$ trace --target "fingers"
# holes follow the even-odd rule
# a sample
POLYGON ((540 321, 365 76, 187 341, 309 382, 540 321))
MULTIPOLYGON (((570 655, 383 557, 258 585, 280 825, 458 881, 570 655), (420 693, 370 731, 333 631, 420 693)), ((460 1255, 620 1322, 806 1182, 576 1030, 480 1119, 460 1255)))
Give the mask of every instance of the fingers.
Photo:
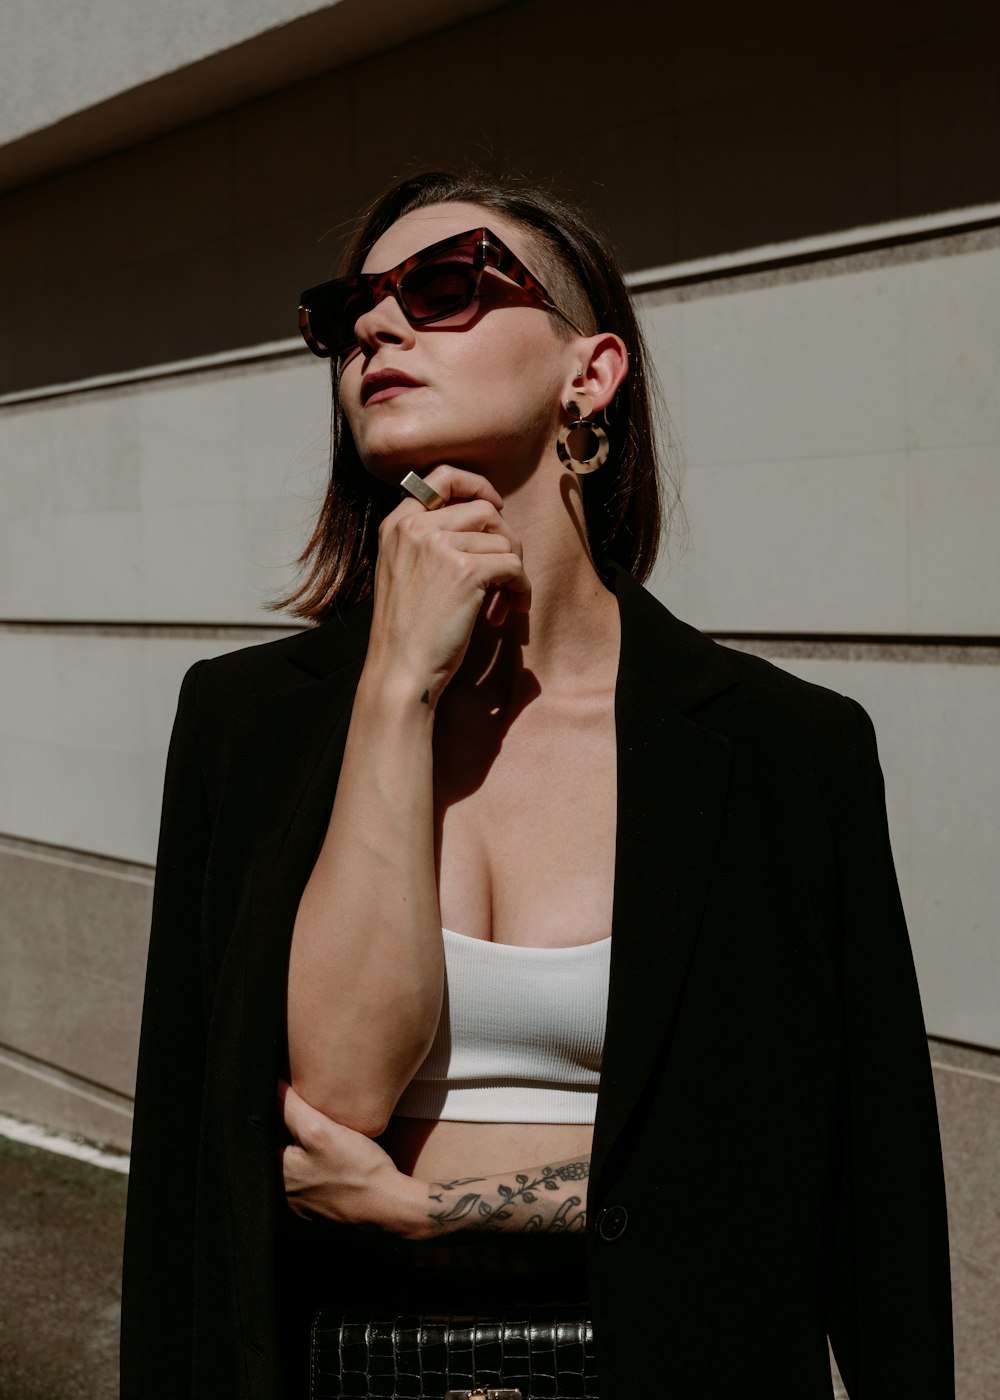
POLYGON ((426 530, 444 529, 454 532, 478 532, 502 535, 510 541, 510 548, 521 554, 520 542, 502 516, 503 500, 486 477, 444 464, 433 468, 424 478, 442 497, 448 507, 429 510, 414 498, 407 496, 383 522, 381 534, 404 520, 409 529, 426 530))
POLYGON ((289 1083, 278 1080, 278 1105, 286 1128, 296 1143, 307 1143, 315 1140, 319 1132, 329 1121, 298 1094, 289 1083))
POLYGON ((467 553, 484 554, 515 553, 522 558, 520 543, 515 539, 511 539, 505 534, 493 532, 452 531, 448 530, 448 548, 467 553))
POLYGON ((442 496, 443 508, 428 510, 412 497, 402 501, 379 525, 372 638, 366 666, 379 673, 381 686, 388 685, 387 675, 399 674, 433 707, 465 657, 478 616, 491 626, 500 626, 512 608, 527 613, 532 593, 524 569, 521 540, 502 514, 502 499, 488 479, 476 473, 442 464, 431 469, 423 479, 442 496))
POLYGON ((530 587, 523 569, 523 549, 519 539, 490 497, 500 499, 485 478, 449 467, 433 469, 451 474, 481 488, 485 494, 474 499, 454 497, 445 508, 429 511, 414 500, 414 511, 404 502, 384 520, 380 529, 380 552, 384 552, 394 535, 407 538, 411 546, 420 548, 445 546, 460 553, 492 556, 485 570, 473 570, 478 587, 485 589, 503 585, 514 595, 503 607, 489 599, 485 617, 494 625, 501 625, 511 603, 520 611, 528 611, 530 604, 530 587), (506 555, 510 555, 520 562, 512 565, 506 555))
POLYGON ((487 593, 486 601, 483 607, 483 614, 487 623, 494 627, 500 628, 508 617, 510 609, 510 600, 508 595, 504 592, 491 586, 487 593))
POLYGON ((460 550, 457 555, 461 561, 461 576, 469 586, 478 590, 483 605, 488 604, 491 590, 500 588, 512 594, 511 601, 517 609, 526 611, 530 605, 531 587, 520 555, 508 550, 478 550, 474 548, 468 551, 460 550))
MULTIPOLYGON (((501 496, 487 479, 479 474, 445 464, 438 464, 423 476, 423 480, 446 501, 478 499, 487 501, 500 511, 503 505, 501 496)), ((410 502, 421 510, 427 509, 411 497, 407 497, 404 506, 410 502)))
POLYGON ((505 588, 512 596, 511 600, 518 609, 526 611, 530 605, 531 586, 524 569, 523 562, 518 554, 507 552, 503 553, 489 553, 475 556, 473 566, 477 580, 485 591, 492 586, 505 588))
POLYGON ((384 539, 393 529, 416 540, 439 532, 451 535, 488 534, 497 536, 509 542, 509 547, 516 552, 521 553, 520 542, 510 525, 491 502, 483 500, 468 501, 460 499, 437 511, 428 511, 417 503, 415 511, 405 510, 405 501, 383 521, 380 535, 384 539))
POLYGON ((286 1128, 293 1139, 299 1140, 299 1131, 303 1126, 303 1111, 307 1106, 289 1083, 279 1079, 277 1093, 279 1113, 286 1128))

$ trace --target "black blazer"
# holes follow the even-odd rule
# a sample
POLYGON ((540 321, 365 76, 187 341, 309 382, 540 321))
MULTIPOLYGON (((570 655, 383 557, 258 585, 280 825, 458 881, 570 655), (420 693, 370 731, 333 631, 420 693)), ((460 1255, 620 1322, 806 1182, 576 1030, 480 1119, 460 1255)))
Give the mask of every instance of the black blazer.
MULTIPOLYGON (((684 1400, 829 1400, 828 1333, 853 1400, 947 1400, 954 1395, 945 1196, 933 1088, 915 975, 894 875, 872 724, 856 702, 796 679, 757 658, 720 647, 676 619, 618 566, 606 567, 619 601, 623 641, 617 689, 618 823, 610 998, 589 1195, 588 1268, 603 1400, 644 1393, 684 1400)), ((122 1356, 124 1400, 275 1400, 282 1392, 278 1316, 295 1291, 294 1236, 278 1173, 275 1082, 284 1064, 283 994, 293 919, 328 819, 371 620, 370 601, 307 633, 196 664, 185 678, 169 751, 140 1056, 125 1255, 122 1356)))

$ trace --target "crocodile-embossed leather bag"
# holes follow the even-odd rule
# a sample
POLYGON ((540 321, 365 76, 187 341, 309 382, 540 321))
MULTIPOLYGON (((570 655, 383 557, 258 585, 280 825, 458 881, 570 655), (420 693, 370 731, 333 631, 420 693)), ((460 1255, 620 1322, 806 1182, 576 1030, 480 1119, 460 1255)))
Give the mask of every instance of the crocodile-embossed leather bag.
POLYGON ((584 1308, 531 1306, 509 1307, 495 1316, 419 1316, 385 1313, 344 1313, 322 1308, 314 1318, 311 1337, 310 1400, 463 1400, 471 1395, 495 1400, 598 1400, 592 1326, 584 1308))

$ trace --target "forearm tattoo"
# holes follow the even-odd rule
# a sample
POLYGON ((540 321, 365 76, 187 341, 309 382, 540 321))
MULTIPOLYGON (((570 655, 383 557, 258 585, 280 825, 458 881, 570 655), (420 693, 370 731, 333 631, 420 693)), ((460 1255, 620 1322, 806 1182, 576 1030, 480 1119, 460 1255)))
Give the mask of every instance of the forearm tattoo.
POLYGON ((590 1171, 590 1155, 514 1173, 485 1178, 462 1178, 447 1182, 430 1182, 428 1219, 443 1233, 459 1230, 501 1230, 528 1233, 575 1233, 584 1231, 586 1223, 586 1186, 590 1171))

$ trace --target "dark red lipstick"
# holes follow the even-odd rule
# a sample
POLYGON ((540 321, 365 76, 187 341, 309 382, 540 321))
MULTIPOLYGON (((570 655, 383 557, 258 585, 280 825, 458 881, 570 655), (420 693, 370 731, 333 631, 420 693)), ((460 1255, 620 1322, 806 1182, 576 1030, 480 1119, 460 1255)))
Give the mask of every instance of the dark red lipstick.
POLYGON ((423 387, 419 381, 399 370, 390 367, 370 372, 363 377, 360 390, 361 400, 363 407, 376 396, 392 397, 387 391, 423 387))

